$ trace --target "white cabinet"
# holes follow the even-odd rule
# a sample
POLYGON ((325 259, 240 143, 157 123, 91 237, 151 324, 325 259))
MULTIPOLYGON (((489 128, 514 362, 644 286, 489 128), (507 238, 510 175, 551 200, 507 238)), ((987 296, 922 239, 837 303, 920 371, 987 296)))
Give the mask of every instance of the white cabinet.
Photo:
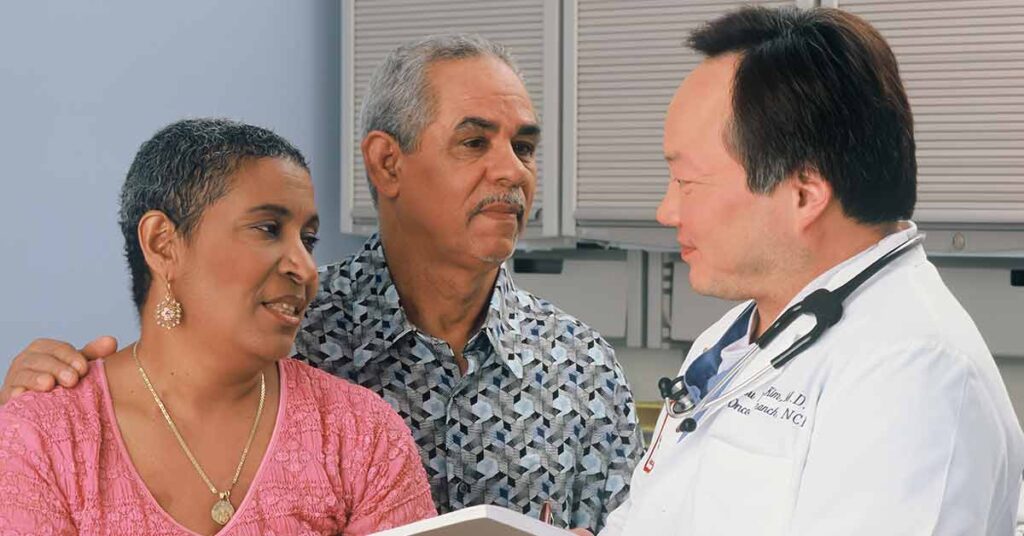
MULTIPOLYGON (((874 25, 890 43, 899 63, 914 113, 919 165, 919 200, 915 217, 929 235, 925 248, 936 258, 970 258, 972 264, 943 264, 943 276, 979 325, 995 354, 1024 357, 1022 288, 1009 286, 1009 264, 1024 269, 1024 0, 787 0, 746 2, 729 0, 466 0, 342 0, 342 231, 366 235, 376 226, 360 154, 356 115, 372 69, 393 46, 435 32, 472 32, 507 45, 519 61, 543 126, 535 220, 526 234, 527 247, 573 246, 575 241, 601 241, 647 251, 676 251, 673 230, 658 228, 653 215, 668 180, 661 144, 663 115, 676 86, 701 59, 685 46, 686 35, 700 24, 747 2, 771 6, 824 4, 851 11, 874 25)), ((579 316, 611 338, 626 337, 631 346, 661 347, 672 341, 690 341, 731 305, 692 293, 684 263, 669 263, 664 281, 652 268, 634 269, 656 253, 630 253, 633 260, 578 258, 571 251, 549 253, 566 259, 561 274, 516 274, 518 283, 579 316)))
MULTIPOLYGON (((1024 358, 1024 286, 1011 286, 1011 265, 994 266, 963 259, 937 259, 935 262, 944 281, 951 291, 970 314, 993 354, 1000 357, 1024 358)), ((1024 261, 1015 267, 1024 269, 1024 261)))
POLYGON ((529 236, 553 237, 559 234, 559 164, 560 56, 559 39, 561 10, 559 3, 540 0, 505 0, 501 2, 449 0, 344 0, 342 6, 342 125, 341 216, 343 233, 368 234, 376 227, 376 216, 365 174, 360 148, 361 136, 358 123, 358 112, 373 70, 389 51, 401 44, 433 34, 458 32, 479 34, 506 46, 517 60, 542 125, 542 142, 537 154, 539 184, 529 236))
POLYGON ((669 181, 662 148, 663 121, 667 107, 679 83, 703 58, 685 45, 686 36, 700 25, 747 3, 771 6, 795 5, 793 1, 671 0, 582 0, 570 3, 565 16, 575 21, 565 37, 567 64, 564 83, 565 100, 571 119, 564 124, 563 234, 642 246, 648 242, 647 236, 637 236, 635 227, 655 228, 654 211, 669 181))
POLYGON ((1017 0, 942 0, 920 1, 838 0, 838 7, 864 18, 884 36, 896 55, 914 116, 919 171, 918 200, 914 218, 921 224, 954 223, 1002 225, 1024 225, 1024 2, 1017 0))

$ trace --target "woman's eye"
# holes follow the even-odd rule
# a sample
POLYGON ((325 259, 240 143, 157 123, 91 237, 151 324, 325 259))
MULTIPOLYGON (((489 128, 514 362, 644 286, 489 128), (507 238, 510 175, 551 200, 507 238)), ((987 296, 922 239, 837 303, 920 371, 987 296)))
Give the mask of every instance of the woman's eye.
POLYGON ((303 236, 303 242, 305 245, 308 252, 312 253, 320 239, 317 235, 313 234, 308 234, 303 236))
POLYGON ((267 223, 262 223, 253 227, 271 236, 275 237, 279 234, 280 226, 276 223, 269 222, 267 223))

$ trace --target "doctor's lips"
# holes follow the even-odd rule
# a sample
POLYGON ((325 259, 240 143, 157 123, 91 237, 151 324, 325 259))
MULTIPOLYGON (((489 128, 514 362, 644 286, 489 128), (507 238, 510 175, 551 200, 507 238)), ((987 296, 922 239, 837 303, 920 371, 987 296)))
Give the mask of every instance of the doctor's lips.
POLYGON ((692 243, 677 238, 677 242, 680 247, 680 253, 683 257, 697 249, 692 243))

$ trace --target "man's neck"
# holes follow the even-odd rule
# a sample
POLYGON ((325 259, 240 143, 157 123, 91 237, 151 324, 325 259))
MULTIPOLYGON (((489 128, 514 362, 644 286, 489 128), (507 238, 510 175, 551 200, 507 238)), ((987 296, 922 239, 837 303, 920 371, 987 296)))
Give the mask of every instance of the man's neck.
MULTIPOLYGON (((487 266, 482 263, 479 270, 456 265, 434 256, 433 252, 394 240, 382 233, 381 238, 389 271, 400 298, 402 306, 409 321, 422 331, 448 343, 457 359, 461 361, 462 349, 485 319, 490 297, 493 291, 500 265, 487 266)), ((465 370, 463 362, 459 367, 465 370)))
POLYGON ((805 255, 790 256, 789 260, 794 264, 776 270, 775 277, 764 285, 765 292, 758 296, 754 296, 757 307, 753 329, 754 339, 758 338, 782 313, 787 305, 808 285, 823 274, 876 244, 886 236, 897 229, 892 226, 866 226, 852 223, 833 227, 827 232, 820 232, 809 236, 805 255))

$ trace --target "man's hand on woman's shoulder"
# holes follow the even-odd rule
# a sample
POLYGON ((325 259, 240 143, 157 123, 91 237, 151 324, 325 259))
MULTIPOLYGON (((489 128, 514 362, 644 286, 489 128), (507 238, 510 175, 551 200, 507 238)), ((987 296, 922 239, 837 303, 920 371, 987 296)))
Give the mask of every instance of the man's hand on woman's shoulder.
POLYGON ((79 350, 68 343, 51 339, 36 339, 17 355, 12 361, 0 391, 0 404, 4 404, 9 400, 27 391, 47 392, 55 388, 58 384, 67 387, 73 387, 88 369, 87 361, 106 357, 117 351, 118 341, 112 336, 102 336, 95 339, 79 350))

